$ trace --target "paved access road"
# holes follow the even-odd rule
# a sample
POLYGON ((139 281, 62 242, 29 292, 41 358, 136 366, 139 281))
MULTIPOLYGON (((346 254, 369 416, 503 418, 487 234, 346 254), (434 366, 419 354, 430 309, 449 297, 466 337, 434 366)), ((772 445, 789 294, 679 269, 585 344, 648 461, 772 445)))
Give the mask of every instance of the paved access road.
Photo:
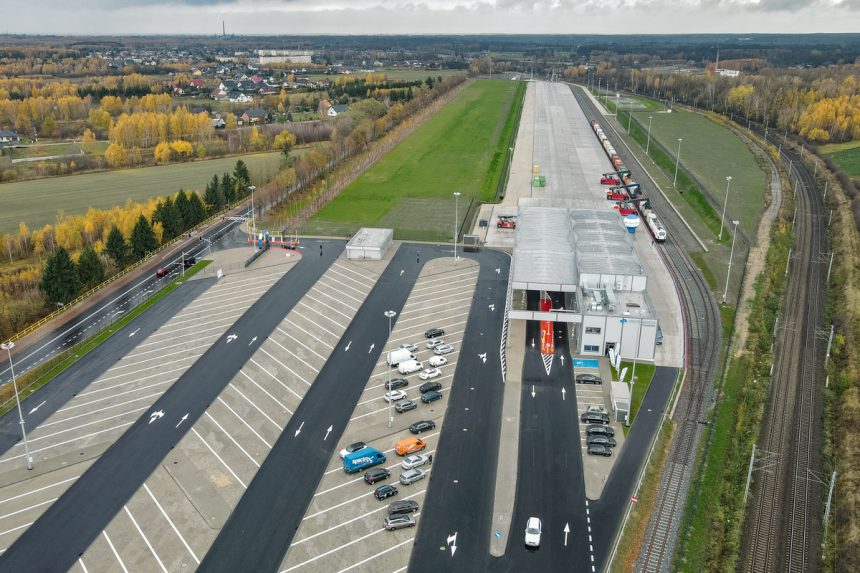
POLYGON ((127 430, 123 436, 0 557, 0 569, 14 571, 56 571, 69 569, 132 495, 217 397, 221 391, 290 310, 342 252, 344 242, 327 242, 315 257, 317 243, 308 240, 306 255, 289 274, 280 280, 264 295, 136 422, 127 430))

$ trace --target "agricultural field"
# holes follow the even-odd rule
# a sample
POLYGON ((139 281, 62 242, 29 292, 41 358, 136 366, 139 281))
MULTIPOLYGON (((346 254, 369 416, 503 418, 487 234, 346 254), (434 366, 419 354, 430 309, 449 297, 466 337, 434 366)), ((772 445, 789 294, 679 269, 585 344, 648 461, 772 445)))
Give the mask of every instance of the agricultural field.
MULTIPOLYGON (((43 143, 35 144, 19 147, 11 147, 4 151, 4 155, 11 160, 42 157, 60 156, 83 155, 84 153, 81 143, 78 141, 63 141, 55 143, 43 143)), ((107 141, 97 141, 93 143, 93 151, 91 155, 103 156, 109 144, 107 141)))
POLYGON ((824 145, 819 147, 819 152, 823 155, 828 156, 842 170, 849 176, 856 179, 860 177, 860 141, 853 141, 848 143, 824 145))
POLYGON ((89 207, 100 208, 110 208, 117 204, 124 204, 127 199, 139 201, 176 192, 181 188, 201 191, 213 175, 232 171, 237 160, 242 159, 248 166, 252 177, 255 181, 269 178, 276 173, 281 159, 281 154, 277 152, 230 157, 186 163, 103 172, 0 184, 0 232, 17 232, 19 223, 23 221, 32 229, 54 222, 58 211, 62 210, 68 214, 85 213, 89 207))
POLYGON ((473 83, 466 90, 408 137, 307 222, 302 231, 309 234, 342 235, 355 232, 361 226, 380 226, 395 229, 395 238, 418 240, 450 240, 453 234, 455 207, 453 192, 460 191, 459 214, 461 223, 471 203, 493 201, 503 165, 509 139, 514 130, 524 92, 523 82, 479 80, 473 83))

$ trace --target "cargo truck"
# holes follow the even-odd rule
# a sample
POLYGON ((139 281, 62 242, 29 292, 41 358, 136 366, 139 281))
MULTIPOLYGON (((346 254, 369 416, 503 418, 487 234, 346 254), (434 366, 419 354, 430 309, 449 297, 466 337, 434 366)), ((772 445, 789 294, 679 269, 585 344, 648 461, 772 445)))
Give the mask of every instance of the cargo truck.
POLYGON ((343 459, 343 468, 346 473, 351 474, 385 462, 386 458, 385 454, 372 447, 366 447, 362 449, 348 454, 343 459))
POLYGON ((415 359, 415 355, 407 349, 400 349, 389 352, 387 356, 387 362, 390 367, 396 367, 402 362, 415 359))

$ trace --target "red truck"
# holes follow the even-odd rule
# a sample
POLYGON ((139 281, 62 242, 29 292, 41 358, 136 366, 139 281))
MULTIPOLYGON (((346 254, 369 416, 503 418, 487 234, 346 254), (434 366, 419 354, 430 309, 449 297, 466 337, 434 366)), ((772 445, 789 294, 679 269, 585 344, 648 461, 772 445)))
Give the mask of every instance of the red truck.
POLYGON ((614 201, 620 201, 628 199, 628 196, 624 188, 619 188, 613 187, 606 191, 606 199, 614 201))
POLYGON ((601 178, 600 183, 604 185, 620 185, 621 181, 613 175, 609 176, 605 175, 601 178))

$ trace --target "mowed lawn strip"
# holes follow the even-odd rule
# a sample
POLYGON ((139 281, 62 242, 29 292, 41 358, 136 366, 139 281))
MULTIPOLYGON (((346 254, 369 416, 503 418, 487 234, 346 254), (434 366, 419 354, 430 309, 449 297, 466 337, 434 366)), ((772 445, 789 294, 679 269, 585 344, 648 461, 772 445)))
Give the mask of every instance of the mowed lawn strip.
POLYGON ((57 212, 62 210, 67 214, 83 214, 90 207, 108 209, 129 199, 140 201, 176 193, 180 188, 202 190, 214 174, 232 173, 237 161, 241 159, 246 163, 253 178, 267 179, 276 173, 281 159, 280 152, 228 157, 194 162, 68 176, 0 184, 0 232, 17 232, 19 223, 23 221, 32 229, 55 222, 57 212))
POLYGON ((855 178, 860 178, 860 141, 853 141, 848 143, 838 144, 830 144, 819 147, 819 152, 833 160, 833 162, 849 176, 855 178))
POLYGON ((472 198, 482 201, 492 201, 503 164, 507 138, 513 129, 511 118, 521 104, 524 88, 523 82, 479 80, 470 85, 466 90, 408 137, 307 222, 303 233, 341 235, 354 232, 362 226, 381 226, 393 228, 398 239, 446 240, 452 237, 454 223, 454 191, 461 191, 459 215, 462 219, 472 198))

